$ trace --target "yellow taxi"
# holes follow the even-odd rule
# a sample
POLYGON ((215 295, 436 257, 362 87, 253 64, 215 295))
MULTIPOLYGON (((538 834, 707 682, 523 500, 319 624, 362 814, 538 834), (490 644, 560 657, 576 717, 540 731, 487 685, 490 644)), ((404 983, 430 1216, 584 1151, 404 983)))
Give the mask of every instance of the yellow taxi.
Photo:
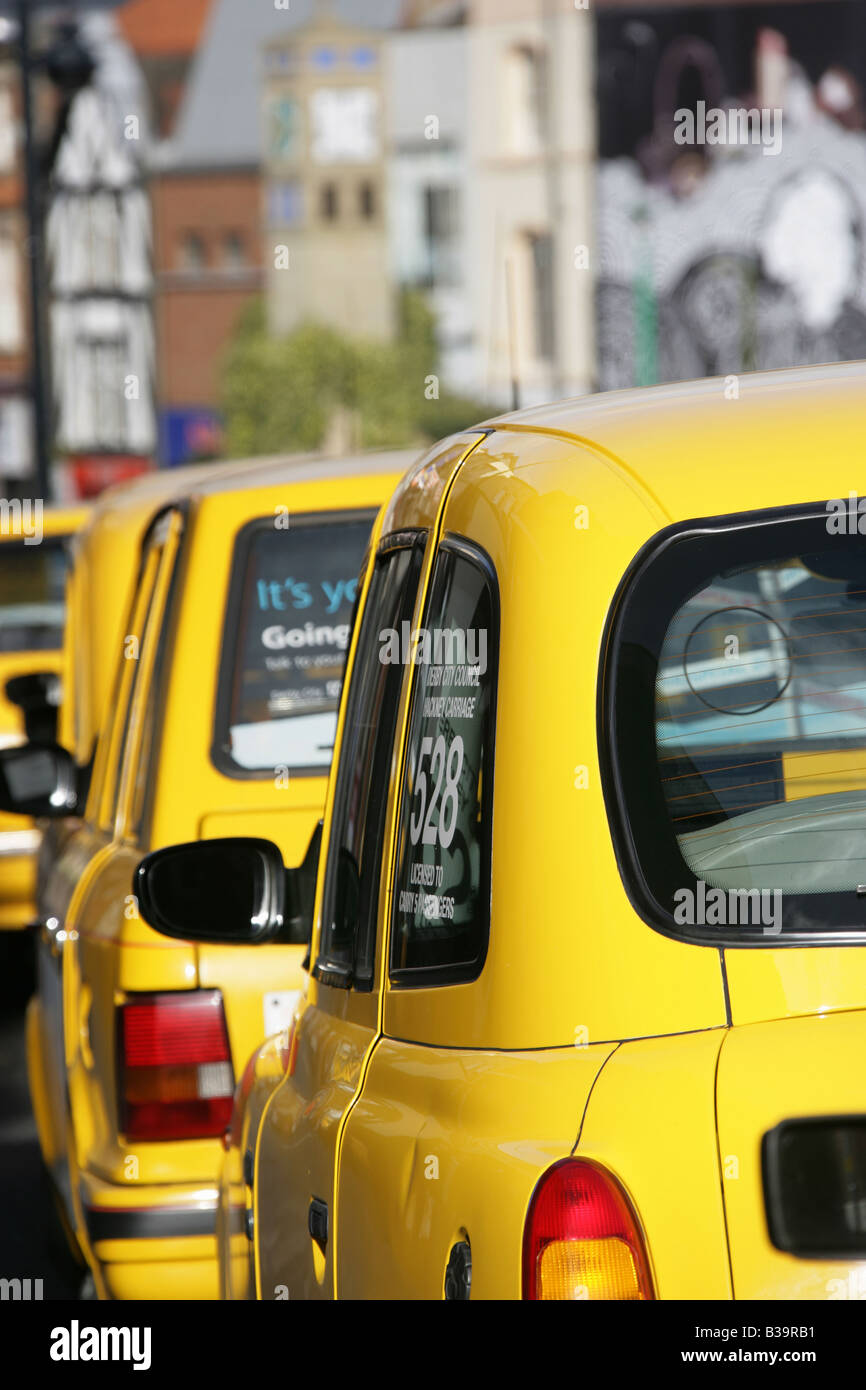
MULTIPOLYGON (((866 1115, 859 1063, 866 1025, 866 502, 857 498, 866 412, 866 367, 850 365, 660 387, 526 410, 444 443, 409 473, 378 519, 350 652, 323 830, 309 977, 291 1027, 251 1063, 232 1131, 241 1153, 255 1289, 260 1298, 791 1299, 851 1298, 866 1280, 866 1115)), ((134 880, 143 915, 170 936, 268 942, 303 890, 263 816, 256 839, 169 847, 143 861, 134 880)))
MULTIPOLYGON (((268 827, 292 862, 315 859, 358 573, 375 515, 411 457, 398 454, 340 460, 284 459, 200 470, 184 486, 154 484, 128 613, 116 631, 113 683, 100 721, 85 691, 95 672, 85 662, 76 745, 86 757, 87 731, 99 733, 90 772, 59 745, 32 745, 0 754, 1 805, 57 817, 73 815, 41 887, 39 911, 56 960, 50 988, 40 987, 36 1025, 28 1030, 31 1089, 43 1153, 66 1203, 66 1215, 102 1297, 213 1297, 217 1294, 216 1185, 236 1074, 263 1035, 279 1031, 296 1001, 311 909, 287 922, 284 943, 260 952, 166 944, 140 918, 128 884, 142 853, 178 838, 210 838, 268 827)), ((127 504, 120 495, 102 514, 104 530, 129 544, 141 522, 140 497, 127 504)), ((89 574, 74 604, 78 614, 100 604, 100 587, 89 574)))
MULTIPOLYGON (((39 499, 0 499, 0 748, 14 746, 28 737, 54 737, 61 691, 59 679, 64 629, 64 592, 71 540, 87 515, 86 506, 45 506, 39 499)), ((0 929, 22 929, 34 920, 36 859, 41 836, 32 821, 0 811, 0 929)))
MULTIPOLYGON (((57 667, 63 698, 51 729, 39 691, 23 691, 28 742, 44 743, 55 738, 69 756, 65 761, 68 816, 42 820, 36 857, 36 902, 29 912, 36 929, 37 990, 29 1002, 26 1018, 27 1064, 43 1158, 63 1216, 72 1208, 68 1166, 65 1155, 65 1059, 62 1029, 62 953, 65 892, 80 860, 81 823, 99 732, 104 722, 128 610, 136 580, 141 543, 156 510, 211 474, 232 472, 226 464, 154 471, 103 492, 87 513, 68 548, 63 646, 57 667), (73 857, 68 873, 59 877, 61 892, 57 900, 55 866, 68 842, 73 857)), ((27 672, 15 678, 38 687, 44 676, 27 672)), ((12 827, 21 826, 22 816, 0 811, 12 827)))
POLYGON ((72 561, 66 579, 66 624, 61 665, 64 696, 58 719, 57 740, 73 754, 79 769, 92 769, 98 735, 109 701, 118 649, 138 569, 141 542, 155 511, 175 497, 182 499, 191 486, 214 474, 231 472, 232 465, 195 465, 171 470, 157 469, 105 490, 93 504, 70 549, 72 561))

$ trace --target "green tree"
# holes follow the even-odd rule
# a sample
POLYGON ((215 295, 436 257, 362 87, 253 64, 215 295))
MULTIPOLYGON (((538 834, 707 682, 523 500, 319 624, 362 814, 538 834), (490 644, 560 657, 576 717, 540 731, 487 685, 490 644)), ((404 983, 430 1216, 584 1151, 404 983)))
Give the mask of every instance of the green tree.
POLYGON ((441 391, 437 399, 427 399, 424 388, 437 373, 438 361, 434 318, 422 295, 407 291, 400 297, 397 342, 388 345, 348 338, 321 324, 307 322, 282 339, 268 335, 263 303, 255 300, 242 314, 224 363, 221 404, 226 426, 225 452, 233 457, 320 449, 336 412, 349 412, 361 449, 419 445, 467 427, 496 412, 490 406, 441 391))

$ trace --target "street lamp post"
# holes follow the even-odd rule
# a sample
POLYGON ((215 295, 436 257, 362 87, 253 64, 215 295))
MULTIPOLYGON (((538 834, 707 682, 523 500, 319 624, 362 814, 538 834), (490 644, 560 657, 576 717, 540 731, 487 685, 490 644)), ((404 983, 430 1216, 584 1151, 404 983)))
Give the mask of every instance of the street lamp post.
POLYGON ((42 185, 36 152, 31 86, 32 53, 29 0, 17 0, 23 120, 24 124, 24 166, 26 209, 28 228, 28 255, 30 291, 31 385, 33 424, 34 469, 37 493, 46 501, 51 501, 49 398, 46 375, 45 336, 45 319, 42 296, 45 268, 45 262, 42 227, 41 191, 42 185))

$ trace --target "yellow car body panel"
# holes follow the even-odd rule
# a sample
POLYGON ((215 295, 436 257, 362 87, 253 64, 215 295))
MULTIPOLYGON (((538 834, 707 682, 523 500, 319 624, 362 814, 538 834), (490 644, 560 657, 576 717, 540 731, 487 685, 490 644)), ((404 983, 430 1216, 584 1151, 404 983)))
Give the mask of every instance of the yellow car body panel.
POLYGON ((853 946, 843 947, 829 945, 820 949, 789 947, 777 950, 768 947, 761 951, 725 950, 725 963, 731 1002, 731 1016, 733 1024, 748 1024, 762 1021, 862 1008, 866 1002, 866 948, 853 946))
POLYGON ((597 1162, 618 1179, 639 1214, 652 1266, 656 1296, 663 1299, 730 1299, 732 1294, 721 1183, 719 1177, 715 1106, 715 1079, 719 1053, 728 1032, 721 1029, 628 1041, 618 1047, 598 1077, 586 1112, 575 1154, 597 1162))
POLYGON ((761 1137, 785 1119, 862 1113, 864 1106, 859 1064, 864 1026, 863 1011, 780 1020, 731 1029, 722 1046, 718 1074, 719 1148, 723 1163, 724 1187, 735 1296, 739 1299, 861 1300, 866 1286, 866 1266, 863 1262, 800 1258, 775 1248, 768 1237, 762 1180, 761 1137))
MULTIPOLYGON (((102 1297, 217 1297, 218 1275, 214 1234, 222 1150, 219 1138, 130 1142, 122 1132, 118 1107, 117 1012, 132 996, 215 989, 221 993, 235 1076, 263 1038, 271 995, 284 1011, 301 992, 303 946, 275 946, 245 953, 164 940, 137 915, 131 881, 142 854, 172 840, 259 832, 265 822, 290 862, 301 861, 323 808, 327 772, 282 776, 279 768, 251 775, 228 776, 213 755, 223 650, 232 652, 235 635, 226 618, 238 537, 249 523, 291 527, 346 518, 368 526, 412 456, 367 455, 347 462, 310 459, 260 461, 188 471, 186 479, 147 479, 134 500, 119 492, 104 504, 100 533, 89 537, 104 576, 121 550, 132 552, 139 577, 133 607, 113 623, 114 639, 99 634, 100 672, 95 672, 95 648, 72 656, 88 665, 79 687, 77 748, 89 757, 98 738, 86 813, 74 826, 45 882, 42 911, 62 926, 62 1017, 65 1065, 59 1078, 46 1066, 34 1083, 42 1113, 51 1108, 42 1097, 54 1097, 61 1133, 45 1135, 44 1153, 62 1155, 57 1177, 102 1297), (138 569, 141 541, 153 516, 144 561, 138 569)), ((79 612, 95 611, 100 589, 85 548, 79 612)), ((33 1059, 56 1056, 57 1010, 43 1009, 45 1035, 33 1059)))
MULTIPOLYGON (((21 929, 33 922, 35 913, 36 864, 40 835, 31 819, 0 812, 0 929, 21 929)), ((18 524, 4 524, 0 536, 0 558, 6 545, 14 545, 17 557, 14 592, 2 602, 14 601, 18 587, 45 553, 42 542, 63 542, 68 553, 75 534, 85 522, 88 512, 85 506, 52 506, 41 511, 40 543, 25 525, 27 518, 24 511, 18 524)), ((40 672, 56 674, 62 678, 64 673, 63 647, 29 650, 26 645, 16 649, 8 639, 0 652, 0 748, 22 742, 26 737, 21 709, 9 701, 6 691, 7 682, 14 677, 40 672)), ((31 597, 25 590, 19 601, 28 601, 31 597)))
POLYGON ((473 1262, 472 1296, 483 1299, 520 1298, 522 1234, 526 1206, 543 1171, 571 1154, 590 1091, 614 1046, 567 1047, 529 1052, 420 1046, 388 1038, 375 1047, 359 1099, 349 1114, 341 1144, 335 1207, 336 1289, 338 1298, 442 1299, 449 1251, 470 1236, 473 1262))
POLYGON ((265 1041, 251 1057, 236 1090, 232 1125, 225 1145, 226 1157, 221 1170, 217 1228, 220 1274, 220 1297, 227 1300, 251 1300, 256 1298, 255 1242, 250 1239, 249 1228, 253 1213, 252 1183, 253 1173, 250 1165, 263 1112, 277 1086, 282 1082, 286 1070, 285 1033, 265 1041))

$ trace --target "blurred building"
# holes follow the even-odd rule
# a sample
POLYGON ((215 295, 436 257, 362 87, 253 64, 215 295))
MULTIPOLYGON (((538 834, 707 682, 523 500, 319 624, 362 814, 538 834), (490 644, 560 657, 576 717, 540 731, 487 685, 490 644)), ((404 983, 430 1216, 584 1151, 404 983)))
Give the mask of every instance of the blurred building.
MULTIPOLYGON (((481 399, 509 403, 516 385, 523 402, 588 389, 592 379, 593 306, 590 265, 593 127, 591 93, 592 19, 567 0, 475 0, 468 3, 407 4, 405 0, 293 0, 290 8, 212 0, 173 123, 151 150, 157 373, 162 458, 171 463, 218 449, 220 380, 227 349, 245 306, 264 292, 270 329, 279 335, 310 318, 374 341, 394 337, 399 288, 423 288, 435 312, 443 384, 481 399)), ((152 89, 161 70, 139 30, 136 46, 152 89)))
POLYGON ((439 14, 450 18, 438 28, 410 29, 390 35, 385 49, 389 116, 388 205, 389 271, 395 285, 424 291, 435 317, 442 379, 452 390, 480 395, 485 378, 472 285, 476 256, 473 223, 475 192, 470 161, 470 46, 466 29, 452 26, 456 8, 451 4, 439 14))
MULTIPOLYGON (((211 456, 221 448, 221 382, 226 353, 247 306, 262 297, 270 332, 281 336, 309 319, 376 343, 394 338, 400 290, 423 290, 434 312, 443 386, 483 401, 528 403, 603 387, 866 354, 866 6, 846 0, 734 0, 730 3, 543 0, 293 0, 286 6, 242 0, 128 0, 113 15, 84 25, 99 62, 92 89, 76 99, 56 164, 49 238, 55 301, 52 324, 59 446, 74 455, 158 453, 164 463, 211 456), (756 105, 783 111, 781 149, 676 144, 673 113, 700 103, 723 112, 756 105)), ((15 139, 16 73, 0 45, 0 468, 7 476, 30 468, 24 285, 27 262, 15 139)))
POLYGON ((381 33, 344 24, 328 6, 300 29, 268 41, 262 50, 264 123, 263 218, 265 232, 268 320, 272 332, 281 336, 306 321, 316 321, 369 340, 390 340, 394 333, 395 309, 386 224, 387 96, 383 68, 385 46, 381 33))
POLYGON ((312 316, 360 336, 381 337, 390 334, 396 293, 401 286, 425 289, 435 313, 444 383, 478 398, 509 402, 515 387, 523 402, 587 390, 592 376, 592 290, 589 251, 592 205, 591 20, 568 0, 476 0, 471 4, 415 4, 402 9, 404 27, 381 37, 340 28, 327 16, 268 46, 265 77, 267 272, 270 324, 279 333, 312 316), (289 248, 289 267, 272 264, 279 245, 289 248), (323 143, 316 110, 328 113, 331 124, 323 143))
POLYGON ((85 17, 79 30, 85 56, 95 67, 89 81, 73 98, 64 118, 50 177, 46 223, 46 261, 50 292, 50 322, 55 452, 65 458, 80 491, 86 495, 152 464, 157 445, 151 216, 146 181, 147 130, 140 72, 130 61, 110 15, 96 14, 85 17))
POLYGON ((31 244, 23 207, 21 85, 15 21, 0 20, 0 477, 7 492, 24 488, 33 468, 33 445, 28 278, 30 256, 37 254, 46 291, 44 317, 47 337, 54 485, 61 495, 91 491, 153 463, 157 445, 152 221, 147 175, 154 142, 168 133, 210 0, 188 0, 182 7, 166 0, 133 0, 120 8, 76 6, 77 28, 48 7, 34 15, 33 43, 36 60, 30 83, 35 115, 35 161, 40 177, 36 195, 45 227, 42 244, 31 244), (83 88, 69 87, 70 62, 81 65, 83 88))
POLYGON ((593 224, 595 132, 593 93, 594 16, 587 10, 576 10, 573 0, 473 0, 469 7, 470 71, 470 160, 473 182, 471 291, 486 395, 506 401, 511 378, 515 376, 523 404, 585 392, 593 378, 593 224))
MULTIPOLYGON (((9 482, 26 476, 32 469, 32 413, 29 389, 28 330, 26 277, 27 273, 28 233, 23 207, 24 192, 20 162, 20 83, 18 69, 11 49, 4 45, 0 50, 0 479, 8 489, 9 482)), ((2 38, 11 37, 7 21, 0 21, 8 29, 2 38)))
MULTIPOLYGON (((173 133, 156 151, 151 182, 154 212, 157 280, 157 344, 161 414, 161 456, 168 464, 211 455, 220 448, 220 380, 225 355, 243 310, 267 289, 265 246, 293 214, 289 179, 279 176, 280 115, 268 126, 264 94, 280 71, 266 65, 269 46, 292 38, 318 13, 314 0, 293 0, 289 8, 278 8, 272 3, 251 5, 245 0, 214 0, 191 67, 173 133), (273 161, 274 194, 264 193, 273 161)), ((399 13, 400 0, 347 0, 339 15, 366 28, 388 27, 399 13)), ((292 316, 291 304, 269 303, 269 314, 292 316)), ((318 289, 327 294, 327 273, 318 289)), ((375 224, 382 225, 381 202, 375 224)))
POLYGON ((230 68, 222 71, 219 90, 209 79, 213 63, 205 64, 203 91, 201 59, 215 57, 221 70, 224 49, 214 52, 209 36, 214 0, 132 0, 119 11, 119 22, 141 68, 148 89, 152 140, 148 158, 153 237, 155 339, 160 460, 169 463, 211 456, 219 451, 218 363, 241 309, 261 288, 259 245, 257 160, 234 157, 220 141, 221 118, 226 118, 226 89, 231 86, 230 68), (201 119, 202 101, 212 103, 211 120, 201 119))
POLYGON ((167 139, 172 135, 186 87, 190 66, 203 33, 213 0, 126 0, 117 11, 117 23, 121 34, 136 56, 146 84, 149 100, 151 130, 157 140, 167 139))

